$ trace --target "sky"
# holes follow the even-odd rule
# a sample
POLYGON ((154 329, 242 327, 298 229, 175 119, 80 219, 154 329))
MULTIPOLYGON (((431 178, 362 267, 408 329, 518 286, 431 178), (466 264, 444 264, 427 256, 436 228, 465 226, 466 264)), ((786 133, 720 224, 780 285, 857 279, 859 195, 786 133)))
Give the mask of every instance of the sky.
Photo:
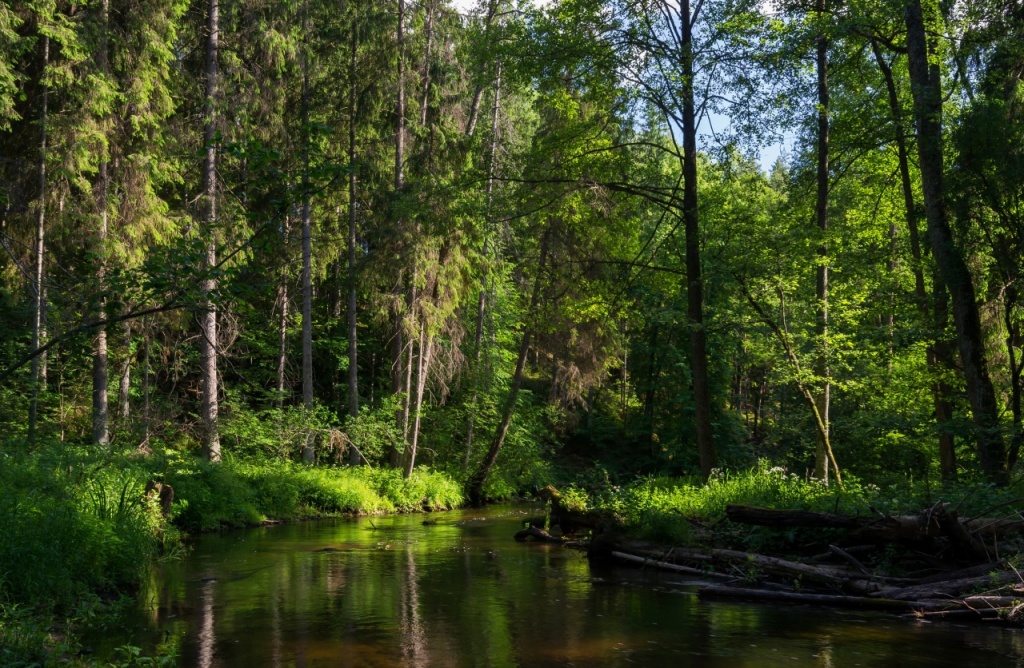
MULTIPOLYGON (((701 149, 710 149, 714 147, 714 140, 712 134, 712 127, 717 133, 729 127, 730 121, 729 116, 713 113, 707 118, 702 118, 698 130, 698 141, 701 149)), ((784 141, 778 144, 761 149, 759 153, 759 162, 763 170, 770 171, 779 156, 792 148, 793 141, 791 137, 787 137, 784 141)), ((467 12, 479 6, 481 0, 452 0, 452 3, 459 12, 467 12)), ((551 4, 552 0, 532 0, 533 4, 541 7, 551 4)))

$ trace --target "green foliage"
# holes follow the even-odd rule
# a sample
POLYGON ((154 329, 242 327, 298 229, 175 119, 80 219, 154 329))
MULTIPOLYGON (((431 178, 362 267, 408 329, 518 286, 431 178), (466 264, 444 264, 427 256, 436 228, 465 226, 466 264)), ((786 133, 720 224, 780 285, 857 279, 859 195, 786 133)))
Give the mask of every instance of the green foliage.
POLYGON ((142 495, 148 477, 144 467, 99 458, 54 444, 29 454, 11 449, 0 450, 0 488, 6 490, 0 498, 0 596, 11 601, 32 601, 49 609, 68 610, 84 597, 96 592, 111 593, 132 590, 143 578, 161 542, 159 510, 142 495))
POLYGON ((71 647, 64 643, 53 643, 46 622, 47 618, 42 617, 30 608, 14 604, 0 604, 0 665, 15 668, 27 668, 46 665, 51 654, 65 652, 71 647))

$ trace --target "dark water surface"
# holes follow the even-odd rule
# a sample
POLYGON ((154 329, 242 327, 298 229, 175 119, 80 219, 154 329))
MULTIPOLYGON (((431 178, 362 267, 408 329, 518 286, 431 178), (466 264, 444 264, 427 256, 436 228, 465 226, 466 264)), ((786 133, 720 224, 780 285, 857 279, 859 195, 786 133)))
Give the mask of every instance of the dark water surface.
POLYGON ((580 553, 552 546, 514 543, 512 536, 531 509, 505 507, 428 515, 437 525, 423 526, 423 515, 331 520, 236 531, 198 537, 188 558, 159 566, 135 616, 121 629, 111 629, 91 640, 101 653, 127 641, 151 651, 157 642, 177 644, 182 666, 707 666, 735 668, 769 666, 817 667, 1024 666, 1024 632, 995 626, 928 623, 877 614, 804 606, 773 606, 699 601, 694 594, 696 584, 671 575, 624 568, 592 569, 580 553))

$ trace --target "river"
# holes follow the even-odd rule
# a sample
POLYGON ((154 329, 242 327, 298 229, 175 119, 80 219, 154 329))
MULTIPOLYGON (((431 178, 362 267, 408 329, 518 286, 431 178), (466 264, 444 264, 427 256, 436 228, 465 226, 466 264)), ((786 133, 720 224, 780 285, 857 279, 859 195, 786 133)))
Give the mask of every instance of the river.
POLYGON ((674 575, 629 568, 591 568, 582 554, 556 546, 513 542, 512 535, 535 508, 499 507, 436 514, 324 520, 197 536, 186 559, 159 563, 138 606, 121 624, 86 637, 100 657, 127 642, 152 652, 159 643, 176 646, 180 665, 201 667, 318 666, 689 666, 733 668, 772 666, 851 667, 1024 666, 1024 632, 995 625, 932 623, 880 614, 815 607, 699 601, 694 594, 697 584, 674 575))

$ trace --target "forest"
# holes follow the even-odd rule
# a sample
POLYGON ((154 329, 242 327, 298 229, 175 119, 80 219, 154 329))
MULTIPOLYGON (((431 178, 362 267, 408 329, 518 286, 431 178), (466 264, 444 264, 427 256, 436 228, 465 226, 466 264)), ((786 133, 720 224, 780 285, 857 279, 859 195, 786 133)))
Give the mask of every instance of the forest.
POLYGON ((876 512, 916 511, 940 499, 982 512, 1018 503, 1024 412, 1024 6, 997 0, 0 0, 0 637, 16 656, 55 656, 49 622, 138 589, 153 558, 177 551, 189 533, 298 517, 448 508, 532 496, 547 484, 669 542, 686 533, 684 517, 720 517, 727 502, 836 512, 842 498, 876 512))

